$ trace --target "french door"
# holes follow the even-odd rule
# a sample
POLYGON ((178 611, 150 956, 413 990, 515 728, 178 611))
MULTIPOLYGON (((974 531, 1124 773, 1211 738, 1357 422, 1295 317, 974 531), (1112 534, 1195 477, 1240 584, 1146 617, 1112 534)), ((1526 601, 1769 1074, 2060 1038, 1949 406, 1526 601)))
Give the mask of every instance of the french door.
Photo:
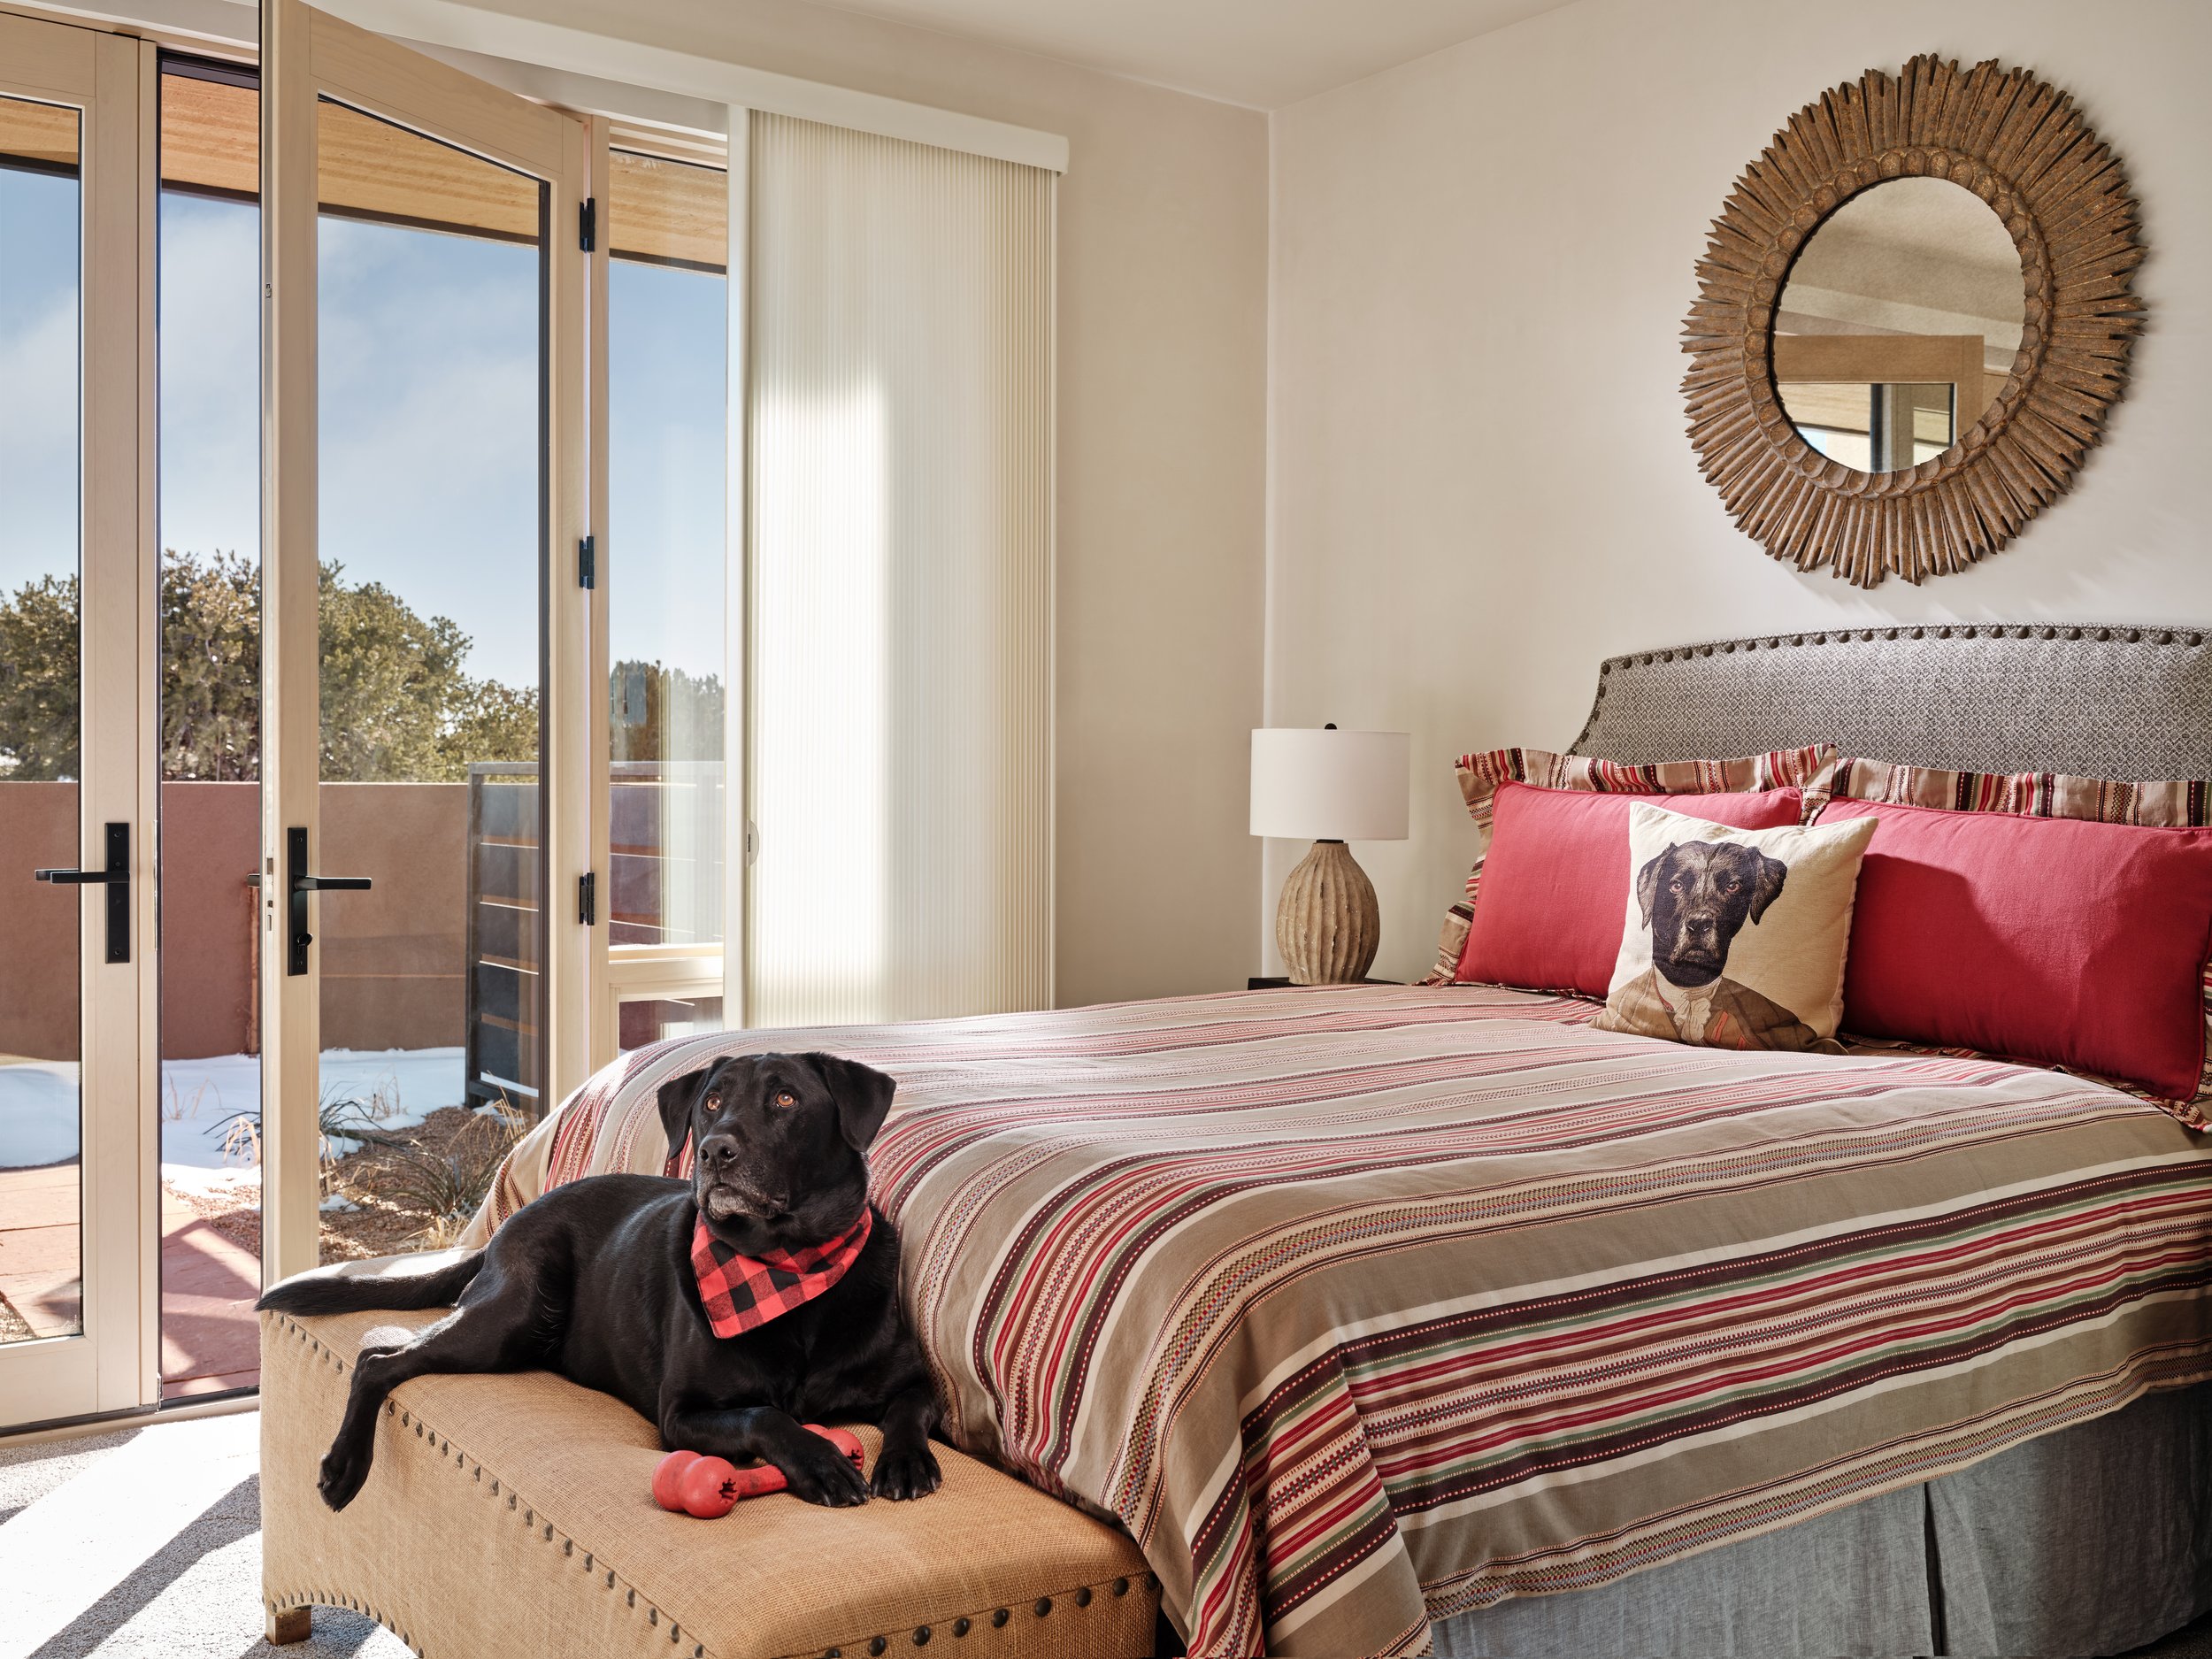
POLYGON ((581 1079, 588 1067, 590 700, 551 690, 580 686, 591 648, 590 591, 578 579, 588 521, 587 308, 590 135, 585 122, 517 96, 292 0, 262 5, 263 480, 265 756, 260 880, 265 1273, 271 1280, 319 1263, 318 1160, 334 1133, 419 1123, 424 1111, 495 1106, 532 1116, 581 1079))
POLYGON ((150 1214, 156 1167, 145 1039, 151 1027, 151 824, 140 657, 150 478, 142 388, 148 373, 149 200, 142 161, 154 63, 152 49, 119 36, 0 14, 0 588, 8 595, 0 667, 0 875, 9 919, 0 956, 0 1424, 120 1409, 149 1397, 150 1214))
POLYGON ((0 13, 0 886, 11 895, 0 957, 0 1429, 146 1406, 177 1393, 250 1385, 258 1285, 332 1255, 319 1224, 332 1154, 441 1112, 503 1104, 529 1116, 581 1079, 589 1063, 591 936, 580 905, 592 849, 593 741, 604 748, 605 699, 587 695, 595 622, 578 559, 588 522, 587 244, 590 127, 288 0, 269 0, 255 64, 173 59, 130 35, 0 13), (224 323, 258 301, 258 547, 255 542, 252 326, 224 323))

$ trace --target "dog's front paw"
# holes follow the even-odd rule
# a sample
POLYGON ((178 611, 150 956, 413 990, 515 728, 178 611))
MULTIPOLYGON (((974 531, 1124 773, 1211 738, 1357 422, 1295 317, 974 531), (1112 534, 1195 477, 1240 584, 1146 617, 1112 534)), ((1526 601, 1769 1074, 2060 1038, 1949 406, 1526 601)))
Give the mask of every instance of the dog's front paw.
POLYGON ((866 1502, 869 1494, 865 1480, 849 1459, 828 1441, 809 1433, 802 1436, 806 1444, 773 1454, 771 1461, 785 1474, 788 1490, 803 1501, 828 1507, 848 1507, 866 1502))
POLYGON ((920 1446, 894 1449, 887 1448, 878 1458, 870 1487, 875 1496, 896 1502, 918 1498, 936 1490, 942 1479, 940 1465, 926 1442, 920 1446))
POLYGON ((371 1455, 366 1448, 355 1449, 335 1443, 321 1462, 317 1487, 326 1505, 334 1512, 342 1510, 360 1491, 369 1472, 371 1455))

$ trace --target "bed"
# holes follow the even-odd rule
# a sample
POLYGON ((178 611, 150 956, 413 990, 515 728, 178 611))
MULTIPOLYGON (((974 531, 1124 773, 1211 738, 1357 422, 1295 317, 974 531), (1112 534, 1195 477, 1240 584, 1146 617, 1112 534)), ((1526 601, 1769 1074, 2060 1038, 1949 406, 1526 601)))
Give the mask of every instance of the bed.
MULTIPOLYGON (((1194 1653, 2116 1652, 2194 1617, 2212 1581, 2204 1383, 2212 1371, 2212 1145, 2151 1105, 2067 1073, 1937 1054, 1798 1055, 1709 1050, 1590 1029, 1590 1002, 1471 985, 1274 990, 902 1025, 710 1033, 626 1055, 547 1118, 503 1170, 479 1233, 551 1182, 668 1160, 652 1092, 716 1054, 826 1048, 892 1071, 901 1095, 872 1155, 879 1203, 902 1226, 906 1288, 959 1445, 1128 1528, 1161 1581, 1164 1607, 1194 1653)), ((2212 775, 2212 656, 2200 634, 2156 630, 1924 628, 1726 642, 1609 661, 1579 749, 1635 760, 1834 741, 1854 753, 1950 765, 2170 778, 2212 775)))

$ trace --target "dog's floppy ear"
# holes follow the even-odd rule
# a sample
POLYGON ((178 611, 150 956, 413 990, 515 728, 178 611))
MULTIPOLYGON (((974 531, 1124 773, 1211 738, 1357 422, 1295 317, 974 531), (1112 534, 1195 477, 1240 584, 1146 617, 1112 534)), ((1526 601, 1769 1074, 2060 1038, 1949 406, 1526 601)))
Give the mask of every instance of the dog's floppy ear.
POLYGON ((661 1085, 657 1092, 658 1112, 666 1134, 668 1157, 672 1162, 679 1156, 690 1133, 690 1113, 700 1089, 714 1069, 724 1062, 718 1062, 672 1079, 661 1085))
POLYGON ((1648 929, 1652 925, 1658 886, 1663 868, 1679 849, 1678 845, 1671 845, 1662 853, 1647 863, 1638 873, 1635 889, 1642 917, 1642 925, 1648 929))
POLYGON ((896 1087, 895 1079, 871 1067, 832 1054, 818 1052, 803 1056, 829 1089, 837 1104, 841 1129, 846 1141, 856 1150, 865 1152, 876 1136, 887 1115, 896 1087))
POLYGON ((1747 915, 1750 922, 1755 925, 1783 891, 1788 871, 1786 864, 1753 849, 1753 856, 1755 860, 1751 896, 1747 915))

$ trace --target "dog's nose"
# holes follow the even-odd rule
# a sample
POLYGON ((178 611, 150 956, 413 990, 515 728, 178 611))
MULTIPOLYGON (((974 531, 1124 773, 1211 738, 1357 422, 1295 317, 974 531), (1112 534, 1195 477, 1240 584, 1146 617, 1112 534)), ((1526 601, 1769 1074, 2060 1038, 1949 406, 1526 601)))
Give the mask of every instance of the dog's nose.
POLYGON ((735 1139, 728 1134, 713 1134, 705 1138, 699 1146, 698 1154, 700 1160, 710 1170, 718 1171, 735 1159, 739 1150, 735 1139))

